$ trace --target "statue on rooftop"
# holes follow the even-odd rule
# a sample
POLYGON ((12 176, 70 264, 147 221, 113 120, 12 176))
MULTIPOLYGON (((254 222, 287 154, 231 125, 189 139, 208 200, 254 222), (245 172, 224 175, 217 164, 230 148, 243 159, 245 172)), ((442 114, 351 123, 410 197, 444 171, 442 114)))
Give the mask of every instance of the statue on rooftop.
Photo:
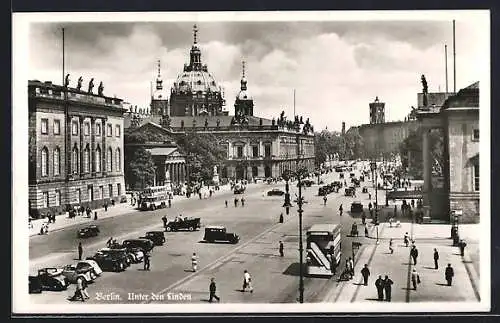
POLYGON ((80 76, 77 82, 77 90, 78 90, 80 91, 82 86, 83 80, 82 76, 80 76))
POLYGON ((69 79, 70 74, 67 74, 65 78, 64 85, 64 87, 68 87, 70 82, 70 77, 69 79))
POLYGON ((94 87, 94 83, 92 82, 94 82, 94 78, 90 78, 92 79, 89 81, 88 89, 88 93, 92 93, 93 87, 94 87))
POLYGON ((103 96, 103 88, 104 90, 103 82, 101 81, 98 87, 98 95, 103 96))

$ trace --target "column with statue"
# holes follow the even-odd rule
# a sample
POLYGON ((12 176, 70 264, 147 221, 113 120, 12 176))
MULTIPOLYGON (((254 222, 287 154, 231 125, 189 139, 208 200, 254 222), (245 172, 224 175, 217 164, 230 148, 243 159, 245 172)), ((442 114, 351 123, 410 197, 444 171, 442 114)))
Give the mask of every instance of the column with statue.
POLYGON ((217 165, 214 165, 213 170, 213 181, 214 185, 218 185, 220 184, 219 182, 219 178, 218 169, 217 165))

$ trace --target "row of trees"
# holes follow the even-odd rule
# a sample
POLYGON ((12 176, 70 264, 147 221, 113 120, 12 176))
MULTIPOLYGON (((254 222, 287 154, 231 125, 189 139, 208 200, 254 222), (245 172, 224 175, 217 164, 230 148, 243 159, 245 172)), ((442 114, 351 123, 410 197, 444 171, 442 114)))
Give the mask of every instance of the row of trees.
MULTIPOLYGON (((408 175, 418 179, 423 179, 423 142, 422 138, 424 129, 419 128, 415 131, 411 132, 407 138, 400 144, 400 151, 402 166, 406 173, 408 175)), ((442 176, 445 163, 444 154, 444 133, 439 129, 434 129, 429 132, 428 136, 430 149, 430 158, 432 165, 431 164, 433 175, 442 176)))
MULTIPOLYGON (((186 166, 189 172, 189 180, 194 182, 211 180, 213 176, 212 172, 214 166, 219 165, 225 159, 227 152, 218 142, 215 136, 211 134, 205 134, 201 135, 195 132, 180 135, 175 138, 181 154, 186 156, 186 166)), ((147 142, 162 142, 172 139, 157 132, 151 132, 143 131, 137 133, 125 134, 124 140, 125 146, 125 176, 130 187, 144 187, 153 185, 155 173, 155 164, 152 156, 150 152, 144 148, 143 144, 147 142)))
POLYGON ((319 165, 323 164, 332 155, 338 155, 341 160, 350 160, 364 157, 365 155, 363 138, 360 135, 357 128, 351 128, 348 132, 343 135, 340 132, 324 130, 315 134, 315 150, 316 164, 319 165))

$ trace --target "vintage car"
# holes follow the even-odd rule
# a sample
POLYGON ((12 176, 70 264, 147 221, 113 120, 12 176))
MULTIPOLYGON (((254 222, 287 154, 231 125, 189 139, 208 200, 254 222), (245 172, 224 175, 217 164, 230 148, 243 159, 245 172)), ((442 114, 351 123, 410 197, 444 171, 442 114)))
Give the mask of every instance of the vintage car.
POLYGON ((96 276, 94 277, 99 277, 102 273, 103 272, 102 270, 96 262, 92 260, 82 260, 77 263, 77 268, 80 266, 86 267, 88 266, 90 267, 92 271, 92 275, 96 276))
POLYGON ((130 248, 125 248, 127 251, 127 255, 130 263, 139 263, 143 261, 144 257, 144 252, 141 248, 137 247, 128 247, 130 248))
POLYGON ((100 232, 99 228, 95 225, 90 225, 80 229, 77 234, 79 238, 83 238, 92 237, 98 236, 100 232))
POLYGON ((125 248, 117 249, 103 248, 98 251, 94 256, 86 258, 89 260, 94 260, 99 266, 103 271, 113 271, 117 272, 125 270, 126 268, 130 266, 130 258, 126 249, 125 248))
POLYGON ((41 282, 38 276, 29 276, 29 294, 36 293, 42 293, 43 290, 41 282))
POLYGON ((338 188, 342 188, 343 187, 343 183, 339 181, 336 181, 332 182, 332 185, 338 188))
POLYGON ((356 178, 352 178, 351 181, 351 182, 354 186, 359 187, 360 185, 360 180, 356 178))
POLYGON ((205 232, 203 240, 208 242, 223 241, 235 244, 239 242, 239 236, 234 233, 229 233, 227 232, 225 227, 223 226, 208 226, 205 228, 205 232))
POLYGON ((367 187, 363 187, 362 189, 362 193, 368 193, 368 188, 367 187))
POLYGON ((67 289, 69 284, 67 278, 63 274, 63 270, 58 268, 44 268, 38 270, 37 276, 30 276, 30 281, 32 281, 32 289, 38 289, 54 291, 62 291, 67 289), (37 283, 39 288, 35 288, 37 283))
POLYGON ((353 187, 347 187, 349 188, 345 188, 345 196, 353 196, 355 191, 355 188, 353 187))
POLYGON ((144 237, 140 237, 142 238, 151 240, 153 242, 154 246, 159 246, 163 245, 166 241, 165 236, 163 231, 147 231, 144 237))
POLYGON ((137 239, 128 239, 123 241, 121 245, 124 248, 128 250, 131 248, 141 248, 144 252, 148 252, 152 250, 154 246, 153 242, 151 240, 143 238, 139 238, 137 239))
POLYGON ((88 283, 93 282, 97 275, 95 275, 92 267, 88 264, 82 263, 72 264, 67 265, 62 268, 62 273, 66 278, 69 283, 76 283, 78 278, 82 278, 88 283))
POLYGON ((267 192, 267 196, 282 196, 286 193, 285 192, 277 188, 274 188, 272 189, 267 192))
POLYGON ((351 205, 351 213, 362 213, 363 211, 363 207, 362 203, 358 201, 354 201, 351 205))
POLYGON ((246 188, 246 186, 240 183, 239 183, 235 184, 235 185, 233 189, 234 194, 241 194, 245 192, 246 188))
POLYGON ((301 181, 302 185, 302 186, 311 187, 314 183, 314 181, 309 179, 306 179, 301 181))
POLYGON ((199 218, 177 218, 177 220, 172 221, 168 222, 165 226, 165 230, 168 232, 172 231, 187 230, 192 231, 197 230, 201 228, 201 219, 199 218))

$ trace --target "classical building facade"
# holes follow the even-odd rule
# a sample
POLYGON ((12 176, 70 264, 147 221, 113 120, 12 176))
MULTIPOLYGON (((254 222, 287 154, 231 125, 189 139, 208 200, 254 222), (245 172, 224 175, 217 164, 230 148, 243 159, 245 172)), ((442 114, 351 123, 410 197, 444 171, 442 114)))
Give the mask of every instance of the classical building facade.
MULTIPOLYGON (((150 128, 159 125, 173 137, 191 132, 214 134, 219 144, 224 147, 227 153, 227 158, 218 168, 219 178, 246 179, 250 180, 257 177, 279 177, 285 169, 295 170, 300 163, 312 171, 315 167, 314 130, 308 119, 304 121, 297 116, 288 121, 283 112, 277 119, 268 119, 255 116, 254 100, 249 92, 244 63, 240 89, 235 98, 235 116, 230 116, 223 108, 225 102, 222 93, 222 89, 208 71, 207 65, 202 64, 200 48, 197 44, 197 30, 195 26, 194 33, 194 43, 190 52, 190 63, 184 69, 172 86, 169 103, 168 114, 136 115, 126 119, 126 127, 139 128, 148 123, 150 128)), ((183 168, 181 175, 187 174, 188 170, 183 168)), ((163 131, 157 128, 159 134, 163 131)))
POLYGON ((441 108, 434 105, 427 107, 420 107, 417 113, 417 117, 423 130, 423 150, 424 184, 423 190, 424 198, 424 205, 429 208, 429 218, 450 221, 451 211, 460 211, 461 215, 460 223, 479 223, 480 182, 479 177, 479 81, 469 86, 459 91, 456 95, 448 96, 441 108), (441 181, 436 181, 437 174, 433 167, 433 162, 431 158, 429 139, 429 132, 435 129, 442 129, 444 140, 444 168, 441 181))
POLYGON ((123 132, 124 128, 122 100, 104 96, 102 82, 96 94, 92 93, 93 79, 89 85, 88 91, 81 90, 81 78, 76 88, 70 88, 68 76, 65 86, 55 85, 50 82, 28 81, 29 115, 29 198, 30 212, 39 213, 57 213, 65 211, 68 205, 84 205, 93 208, 102 206, 104 201, 117 200, 125 193, 123 170, 123 132))

